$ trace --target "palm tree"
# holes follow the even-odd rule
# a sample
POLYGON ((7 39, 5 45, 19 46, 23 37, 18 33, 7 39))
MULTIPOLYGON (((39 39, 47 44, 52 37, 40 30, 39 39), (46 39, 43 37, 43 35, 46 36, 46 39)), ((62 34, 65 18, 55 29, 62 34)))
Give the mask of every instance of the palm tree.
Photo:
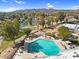
POLYGON ((45 26, 45 19, 46 15, 44 13, 40 13, 39 16, 39 23, 42 27, 43 29, 45 26))
POLYGON ((64 21, 65 15, 65 13, 63 12, 59 12, 59 17, 60 15, 59 19, 62 24, 62 21, 64 21))
POLYGON ((47 15, 45 18, 45 25, 50 26, 52 21, 51 16, 47 15))
POLYGON ((59 13, 56 12, 51 14, 52 18, 52 22, 55 22, 57 24, 60 19, 59 13))
POLYGON ((27 29, 23 29, 23 30, 26 35, 25 39, 27 36, 28 38, 31 31, 31 29, 29 28, 25 28, 27 29))
POLYGON ((38 30, 39 28, 39 13, 36 13, 35 16, 36 24, 38 30))

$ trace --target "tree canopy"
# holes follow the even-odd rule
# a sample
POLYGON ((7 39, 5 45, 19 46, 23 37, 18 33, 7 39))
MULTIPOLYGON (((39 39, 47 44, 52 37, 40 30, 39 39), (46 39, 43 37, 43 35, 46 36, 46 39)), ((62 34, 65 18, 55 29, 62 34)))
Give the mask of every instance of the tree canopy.
POLYGON ((0 31, 1 35, 7 38, 13 39, 18 35, 19 29, 19 22, 16 18, 14 21, 3 21, 0 25, 0 31))
POLYGON ((28 37, 31 31, 31 29, 30 28, 26 28, 22 30, 24 31, 24 32, 28 37))
POLYGON ((63 27, 59 27, 58 30, 58 34, 60 38, 64 39, 71 35, 71 33, 67 27, 61 26, 63 27))

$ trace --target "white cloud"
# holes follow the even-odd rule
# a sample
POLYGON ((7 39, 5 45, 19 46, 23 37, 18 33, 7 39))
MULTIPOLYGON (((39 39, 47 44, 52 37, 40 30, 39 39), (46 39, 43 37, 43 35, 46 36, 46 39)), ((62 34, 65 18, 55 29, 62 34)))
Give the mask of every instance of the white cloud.
POLYGON ((49 3, 46 4, 48 8, 54 8, 54 6, 49 3))
POLYGON ((0 9, 0 12, 10 12, 15 11, 21 9, 19 8, 14 7, 10 7, 6 9, 0 9))
POLYGON ((79 5, 75 5, 74 7, 73 5, 71 9, 76 9, 74 10, 79 9, 79 5))
POLYGON ((26 2, 19 0, 14 1, 18 4, 24 4, 26 2))
POLYGON ((12 7, 9 8, 5 11, 8 12, 18 10, 18 8, 12 7))
POLYGON ((0 0, 3 2, 7 2, 7 0, 0 0))

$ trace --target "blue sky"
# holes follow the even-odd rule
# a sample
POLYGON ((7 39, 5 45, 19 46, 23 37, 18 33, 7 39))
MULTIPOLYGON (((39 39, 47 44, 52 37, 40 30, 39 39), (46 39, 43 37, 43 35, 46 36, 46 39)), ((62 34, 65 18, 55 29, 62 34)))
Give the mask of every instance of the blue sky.
POLYGON ((23 9, 29 9, 38 8, 36 9, 41 8, 45 8, 50 9, 48 8, 61 9, 78 9, 79 7, 79 0, 0 0, 0 11, 5 11, 6 12, 18 10, 23 9))

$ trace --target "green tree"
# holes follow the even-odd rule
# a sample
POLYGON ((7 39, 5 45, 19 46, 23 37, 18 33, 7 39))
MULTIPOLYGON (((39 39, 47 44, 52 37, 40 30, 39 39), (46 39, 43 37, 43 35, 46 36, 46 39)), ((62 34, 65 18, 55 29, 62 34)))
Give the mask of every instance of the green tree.
POLYGON ((46 15, 44 13, 40 13, 39 16, 39 23, 44 29, 45 23, 45 19, 46 15))
POLYGON ((45 20, 46 25, 49 26, 51 25, 51 19, 47 19, 49 20, 45 20))
POLYGON ((5 21, 2 21, 0 24, 0 36, 5 36, 3 29, 5 24, 5 21))
POLYGON ((60 19, 60 15, 59 12, 55 12, 51 14, 52 18, 53 21, 57 24, 60 19))
POLYGON ((64 12, 59 12, 59 16, 61 16, 59 18, 60 22, 64 21, 65 16, 66 16, 64 12))
POLYGON ((39 23, 44 29, 45 24, 45 20, 41 20, 40 19, 39 23))
POLYGON ((23 29, 23 30, 26 35, 26 36, 30 36, 29 35, 31 31, 31 29, 30 28, 27 28, 23 29))
POLYGON ((52 34, 50 33, 45 33, 45 35, 52 36, 52 34))
POLYGON ((28 21, 29 25, 32 25, 32 18, 30 17, 29 16, 28 21))
POLYGON ((51 25, 53 25, 54 21, 54 19, 52 15, 50 18, 51 22, 51 25))
POLYGON ((59 27, 58 30, 58 34, 60 38, 64 39, 70 36, 71 34, 71 33, 67 27, 61 26, 63 27, 59 27))
POLYGON ((18 19, 14 19, 13 21, 13 25, 16 31, 16 34, 18 34, 20 28, 20 24, 18 19))
POLYGON ((4 34, 7 38, 9 38, 14 39, 17 34, 16 35, 16 31, 15 27, 14 27, 12 22, 11 21, 7 21, 7 23, 6 21, 3 28, 4 34))

